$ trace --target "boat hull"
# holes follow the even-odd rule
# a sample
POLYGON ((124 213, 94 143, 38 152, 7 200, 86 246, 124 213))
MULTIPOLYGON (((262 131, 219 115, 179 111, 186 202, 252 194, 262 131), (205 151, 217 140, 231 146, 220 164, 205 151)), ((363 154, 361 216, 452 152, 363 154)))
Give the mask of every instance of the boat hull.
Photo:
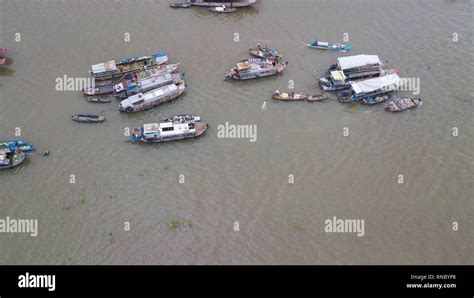
POLYGON ((402 99, 395 99, 390 102, 385 108, 386 111, 395 113, 396 112, 400 112, 416 108, 417 107, 422 105, 422 99, 420 98, 404 98, 402 99))
POLYGON ((204 134, 208 127, 207 123, 203 122, 195 122, 195 127, 196 131, 192 133, 189 133, 162 138, 147 139, 141 138, 134 141, 139 141, 145 143, 160 143, 164 142, 181 140, 191 138, 195 138, 200 136, 204 134))
POLYGON ((77 122, 84 123, 97 123, 105 121, 105 117, 103 116, 92 115, 96 117, 91 117, 91 115, 72 115, 72 120, 77 122))
POLYGON ((169 102, 175 99, 181 95, 184 91, 185 89, 184 82, 182 82, 179 86, 176 92, 174 92, 154 101, 140 104, 133 107, 122 108, 122 107, 119 108, 120 112, 132 113, 147 110, 158 106, 164 103, 169 102))
POLYGON ((339 52, 346 52, 351 50, 352 48, 352 46, 348 45, 343 45, 335 47, 319 46, 315 46, 311 44, 307 44, 308 47, 314 49, 327 50, 339 52))
POLYGON ((251 6, 260 2, 260 0, 256 0, 238 1, 229 1, 221 2, 223 1, 215 2, 197 0, 188 0, 187 4, 188 3, 194 6, 213 7, 217 7, 225 5, 229 7, 237 7, 235 8, 251 6))
POLYGON ((16 167, 23 163, 26 158, 26 154, 22 152, 17 152, 15 156, 16 157, 11 158, 10 161, 9 165, 2 165, 0 166, 0 170, 2 170, 11 169, 16 167))
POLYGON ((308 96, 307 101, 310 102, 322 101, 327 99, 330 97, 327 94, 323 93, 322 94, 310 95, 308 96))
POLYGON ((226 74, 225 80, 230 80, 228 79, 237 80, 245 80, 256 79, 271 76, 276 75, 280 73, 286 68, 287 62, 284 64, 281 63, 271 68, 271 70, 259 73, 253 73, 239 74, 238 71, 235 75, 233 71, 234 70, 232 70, 226 74))

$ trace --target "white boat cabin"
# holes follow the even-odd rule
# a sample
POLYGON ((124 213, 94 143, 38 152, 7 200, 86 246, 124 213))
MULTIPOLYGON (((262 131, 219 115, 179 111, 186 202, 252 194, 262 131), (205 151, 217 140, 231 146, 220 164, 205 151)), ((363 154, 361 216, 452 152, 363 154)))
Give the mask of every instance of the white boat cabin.
POLYGON ((170 84, 153 90, 149 92, 145 93, 139 93, 132 96, 124 100, 120 103, 120 107, 125 108, 129 107, 133 107, 140 104, 157 100, 171 93, 176 91, 178 87, 174 84, 170 84))
POLYGON ((145 139, 153 139, 157 138, 170 137, 195 132, 194 123, 181 123, 165 122, 163 123, 158 123, 144 124, 143 129, 143 135, 145 139))
POLYGON ((382 64, 378 56, 376 55, 368 55, 362 54, 360 55, 341 57, 338 58, 338 65, 340 70, 345 70, 353 68, 366 66, 369 65, 380 65, 382 64))
POLYGON ((400 87, 401 83, 400 77, 396 74, 390 74, 380 77, 378 77, 358 82, 351 84, 352 91, 356 95, 369 93, 384 89, 388 91, 400 87))

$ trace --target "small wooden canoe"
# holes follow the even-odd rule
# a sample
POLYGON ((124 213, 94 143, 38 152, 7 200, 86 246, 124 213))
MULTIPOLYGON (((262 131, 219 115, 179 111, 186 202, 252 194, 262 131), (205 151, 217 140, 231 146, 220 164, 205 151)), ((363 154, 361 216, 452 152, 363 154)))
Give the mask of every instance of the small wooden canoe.
POLYGON ((322 101, 327 99, 330 97, 325 93, 320 93, 322 94, 308 95, 307 101, 310 102, 322 101))
POLYGON ((278 52, 277 50, 271 49, 265 46, 266 45, 257 44, 257 48, 250 48, 249 51, 250 54, 257 57, 266 59, 272 57, 282 57, 278 52))
POLYGON ((88 123, 92 123, 103 122, 105 119, 105 117, 103 116, 91 114, 78 114, 72 116, 72 120, 77 122, 88 123))
POLYGON ((272 96, 273 99, 275 99, 283 101, 297 101, 304 100, 308 98, 308 94, 289 92, 291 93, 281 93, 277 91, 275 91, 272 96))
POLYGON ((83 90, 83 94, 86 96, 101 95, 112 94, 114 90, 114 86, 110 85, 98 85, 100 86, 95 86, 95 88, 90 88, 83 90))
POLYGON ((92 103, 110 103, 111 101, 111 99, 109 98, 93 97, 86 97, 85 100, 92 103))
POLYGON ((391 112, 398 112, 406 110, 415 108, 422 105, 422 99, 420 98, 412 98, 408 97, 406 98, 398 99, 394 99, 388 103, 386 107, 385 108, 386 111, 391 112))
POLYGON ((231 7, 227 7, 217 6, 219 7, 214 7, 210 8, 211 11, 219 13, 231 13, 237 11, 237 8, 231 7))
POLYGON ((363 98, 360 102, 365 105, 373 105, 385 102, 386 101, 390 98, 389 97, 388 95, 381 95, 383 96, 378 96, 374 98, 370 97, 363 98))
POLYGON ((191 4, 189 3, 170 3, 170 7, 175 8, 187 8, 191 7, 191 4))

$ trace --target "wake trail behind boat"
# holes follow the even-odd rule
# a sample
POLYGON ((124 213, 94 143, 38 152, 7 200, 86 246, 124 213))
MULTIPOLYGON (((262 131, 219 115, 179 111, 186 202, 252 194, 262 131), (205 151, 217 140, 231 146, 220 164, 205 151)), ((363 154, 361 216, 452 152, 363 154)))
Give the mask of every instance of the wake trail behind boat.
POLYGON ((99 113, 111 112, 111 111, 115 112, 119 112, 119 109, 109 109, 105 110, 99 111, 99 113))

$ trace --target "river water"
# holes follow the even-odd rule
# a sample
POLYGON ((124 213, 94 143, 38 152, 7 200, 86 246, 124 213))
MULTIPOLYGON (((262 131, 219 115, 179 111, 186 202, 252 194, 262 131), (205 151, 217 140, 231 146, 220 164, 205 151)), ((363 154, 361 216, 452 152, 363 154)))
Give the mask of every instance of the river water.
POLYGON ((14 138, 15 128, 21 128, 21 137, 38 146, 21 167, 0 173, 0 217, 39 219, 38 237, 21 234, 0 234, 0 264, 472 264, 474 260, 474 125, 473 1, 356 0, 352 1, 266 0, 254 7, 240 10, 233 14, 217 15, 204 8, 170 9, 167 1, 26 1, 0 0, 0 46, 8 49, 9 65, 0 69, 0 138, 14 138), (150 52, 167 51, 173 62, 180 62, 188 88, 178 100, 134 115, 117 113, 118 101, 99 106, 84 101, 80 92, 55 91, 55 78, 86 76, 91 64, 150 52), (387 114, 382 108, 339 103, 333 93, 326 103, 275 102, 270 99, 272 90, 287 90, 291 79, 297 91, 319 92, 315 79, 340 55, 378 54, 388 67, 399 67, 401 77, 419 78, 423 107, 399 114, 387 114), (125 129, 181 113, 194 113, 210 124, 208 131, 199 139, 153 145, 137 145, 126 142, 125 129), (289 63, 282 75, 245 82, 223 82, 225 70, 248 55, 248 48, 260 42, 279 49, 289 63), (229 124, 257 125, 257 141, 217 138, 218 125, 229 124), (325 221, 332 218, 365 220, 364 237, 349 233, 325 233, 325 221), (353 49, 350 53, 332 53, 304 48, 304 42, 316 39, 341 42, 346 32, 353 49), (69 115, 80 112, 102 112, 108 118, 103 124, 88 125, 72 122, 69 115), (126 33, 130 34, 130 42, 123 41, 126 33), (342 135, 345 127, 350 135, 342 135), (41 156, 48 149, 51 155, 41 156))

